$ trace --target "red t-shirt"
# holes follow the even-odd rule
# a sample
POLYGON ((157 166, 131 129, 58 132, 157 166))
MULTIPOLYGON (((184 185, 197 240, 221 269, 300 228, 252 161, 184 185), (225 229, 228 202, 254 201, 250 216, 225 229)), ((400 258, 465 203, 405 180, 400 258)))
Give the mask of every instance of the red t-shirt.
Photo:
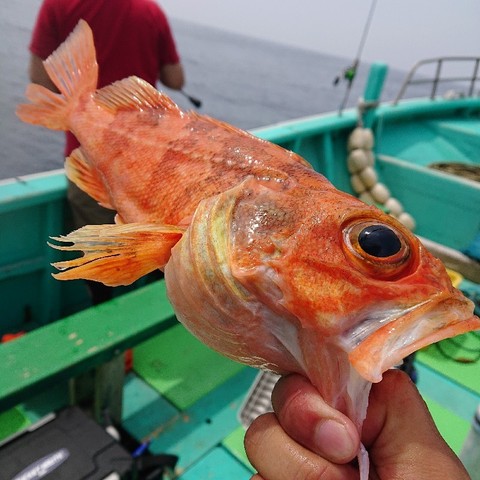
MULTIPOLYGON (((155 86, 161 66, 168 64, 175 64, 179 62, 179 57, 167 18, 158 5, 152 0, 44 0, 37 17, 29 48, 32 53, 43 59, 47 58, 68 36, 80 19, 85 19, 92 29, 99 67, 99 75, 98 88, 132 75, 142 78, 155 86)), ((73 135, 67 134, 66 156, 79 145, 73 135)))

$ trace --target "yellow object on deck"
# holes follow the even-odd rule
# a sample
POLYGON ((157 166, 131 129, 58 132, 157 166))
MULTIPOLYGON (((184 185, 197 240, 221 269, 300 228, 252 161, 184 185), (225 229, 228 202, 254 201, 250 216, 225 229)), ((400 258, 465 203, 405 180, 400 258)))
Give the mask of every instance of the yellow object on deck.
POLYGON ((453 270, 446 268, 448 269, 446 269, 452 283, 455 288, 458 288, 463 279, 463 276, 459 273, 453 270))

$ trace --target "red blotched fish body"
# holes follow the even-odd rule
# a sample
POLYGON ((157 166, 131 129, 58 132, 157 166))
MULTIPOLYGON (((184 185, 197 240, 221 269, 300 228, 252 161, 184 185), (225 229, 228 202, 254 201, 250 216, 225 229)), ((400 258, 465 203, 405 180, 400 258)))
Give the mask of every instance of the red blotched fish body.
MULTIPOLYGON (((84 251, 82 258, 56 263, 59 279, 91 278, 112 286, 129 283, 155 269, 164 269, 168 293, 180 321, 207 345, 238 361, 282 373, 295 372, 307 375, 331 405, 349 415, 360 429, 366 412, 370 384, 381 380, 383 372, 420 347, 480 327, 480 320, 473 315, 473 304, 453 287, 441 262, 434 258, 404 226, 379 210, 335 189, 324 177, 314 171, 301 157, 231 126, 198 114, 182 112, 170 99, 140 79, 132 77, 96 91, 97 67, 91 30, 82 21, 65 43, 44 63, 60 94, 55 94, 38 85, 30 85, 26 93, 32 104, 19 106, 17 113, 23 120, 56 129, 71 130, 82 144, 66 161, 67 176, 101 204, 118 212, 116 225, 88 226, 57 239, 59 249, 84 251)), ((362 479, 368 478, 368 458, 364 452, 359 453, 362 479)))

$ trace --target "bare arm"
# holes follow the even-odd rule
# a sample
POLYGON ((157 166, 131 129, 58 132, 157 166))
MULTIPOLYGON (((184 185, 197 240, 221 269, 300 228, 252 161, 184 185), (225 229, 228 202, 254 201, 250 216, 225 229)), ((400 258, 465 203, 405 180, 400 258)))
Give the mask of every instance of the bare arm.
POLYGON ((55 92, 58 92, 58 90, 49 77, 47 73, 43 64, 43 60, 39 57, 37 55, 31 54, 29 68, 29 72, 30 82, 41 85, 55 92))
POLYGON ((159 74, 159 79, 162 84, 170 88, 177 90, 181 90, 184 86, 185 78, 182 64, 180 62, 175 64, 168 64, 161 67, 159 74))
MULTIPOLYGON (((168 87, 176 90, 180 90, 183 88, 185 79, 184 76, 183 66, 179 63, 175 64, 167 64, 162 67, 159 74, 159 79, 161 83, 168 87)), ((29 68, 29 72, 30 82, 41 85, 55 92, 58 92, 58 90, 48 75, 43 64, 43 60, 39 57, 37 55, 31 54, 29 68)))

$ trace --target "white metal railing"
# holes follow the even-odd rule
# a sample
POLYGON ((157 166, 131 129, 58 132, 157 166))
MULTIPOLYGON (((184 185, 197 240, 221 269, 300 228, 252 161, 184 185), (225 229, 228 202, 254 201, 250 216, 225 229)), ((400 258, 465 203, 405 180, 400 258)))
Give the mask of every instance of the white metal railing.
POLYGON ((463 82, 469 84, 467 96, 474 96, 476 82, 480 79, 480 57, 453 56, 451 57, 443 57, 423 60, 417 63, 411 70, 404 81, 398 94, 393 103, 395 105, 402 99, 408 87, 414 85, 427 84, 431 84, 430 98, 434 99, 437 94, 439 84, 449 82, 463 82), (451 64, 460 62, 472 64, 472 71, 470 75, 445 76, 443 72, 446 63, 451 64), (435 72, 433 77, 428 77, 414 78, 420 68, 430 64, 435 66, 435 72))

